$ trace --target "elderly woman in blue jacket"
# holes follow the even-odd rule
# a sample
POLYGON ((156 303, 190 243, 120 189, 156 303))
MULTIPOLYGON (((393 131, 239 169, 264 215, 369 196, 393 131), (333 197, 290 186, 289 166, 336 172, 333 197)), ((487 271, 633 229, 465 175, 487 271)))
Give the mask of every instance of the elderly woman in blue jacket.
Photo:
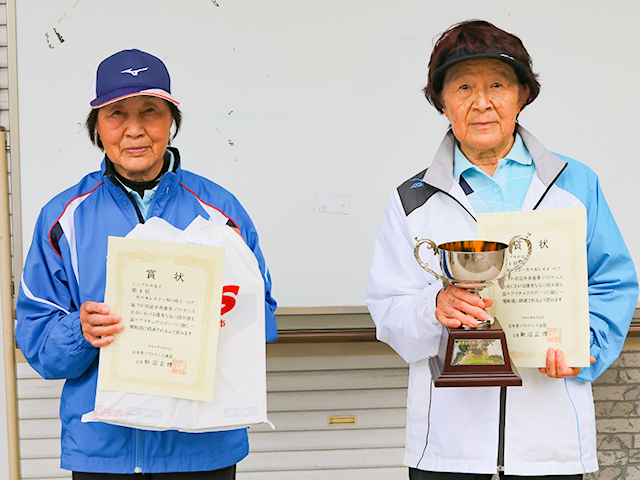
POLYGON ((516 121, 521 110, 538 96, 540 87, 527 52, 519 38, 483 21, 468 21, 450 27, 436 42, 429 65, 429 78, 425 93, 429 102, 449 119, 451 126, 429 167, 398 187, 391 196, 376 240, 366 300, 379 336, 410 364, 405 462, 411 479, 490 479, 498 471, 501 478, 578 478, 597 469, 595 416, 591 384, 620 354, 637 301, 638 286, 634 265, 601 191, 597 177, 586 165, 549 151, 516 121), (444 327, 476 326, 492 303, 464 289, 448 286, 425 272, 414 259, 415 238, 429 238, 439 243, 477 238, 476 217, 477 213, 582 207, 587 216, 587 249, 592 366, 582 369, 568 367, 561 350, 549 348, 544 369, 519 369, 523 386, 506 388, 505 422, 500 420, 500 387, 434 388, 428 360, 437 354, 444 327))
POLYGON ((265 282, 265 312, 267 341, 275 340, 277 333, 274 312, 277 305, 271 296, 271 281, 258 241, 258 235, 247 213, 233 195, 213 182, 182 169, 180 153, 168 143, 180 128, 181 116, 177 101, 171 95, 169 74, 163 62, 150 54, 137 50, 123 50, 106 59, 97 67, 96 96, 86 123, 90 138, 105 154, 101 170, 87 175, 77 184, 58 195, 44 207, 37 221, 32 244, 25 264, 17 305, 16 340, 31 366, 45 378, 66 379, 61 399, 62 441, 61 467, 73 471, 73 479, 134 478, 165 479, 235 479, 235 465, 248 454, 248 439, 246 429, 209 433, 183 433, 175 431, 147 431, 94 422, 82 423, 81 416, 94 409, 99 349, 111 343, 123 327, 120 317, 103 302, 106 277, 107 236, 123 236, 150 217, 159 217, 184 230, 198 215, 238 230, 256 257, 265 282))

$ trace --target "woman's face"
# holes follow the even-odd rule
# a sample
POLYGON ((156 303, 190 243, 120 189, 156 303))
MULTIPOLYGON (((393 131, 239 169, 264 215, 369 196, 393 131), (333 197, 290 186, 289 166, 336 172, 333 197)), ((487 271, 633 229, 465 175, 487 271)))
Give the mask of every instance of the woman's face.
POLYGON ((154 179, 161 171, 163 164, 163 157, 168 146, 173 118, 168 104, 165 100, 151 96, 134 96, 103 107, 99 109, 96 131, 101 140, 106 154, 113 163, 117 172, 128 179, 136 181, 145 181, 154 179))
POLYGON ((513 135, 517 116, 528 97, 529 88, 520 84, 514 71, 507 63, 494 59, 475 59, 465 61, 451 67, 447 72, 443 86, 442 97, 445 115, 450 120, 455 137, 461 143, 461 149, 471 162, 475 160, 495 156, 501 158, 507 154, 513 143, 513 135))

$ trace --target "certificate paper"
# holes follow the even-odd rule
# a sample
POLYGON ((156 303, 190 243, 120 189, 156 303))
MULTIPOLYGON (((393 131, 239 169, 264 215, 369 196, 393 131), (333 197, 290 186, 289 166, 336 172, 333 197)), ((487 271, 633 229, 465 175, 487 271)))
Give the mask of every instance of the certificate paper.
POLYGON ((99 376, 98 385, 99 389, 208 401, 212 401, 215 366, 219 332, 225 252, 225 248, 113 237, 109 236, 105 301, 114 312, 121 314, 125 329, 115 336, 115 342, 100 349, 99 376))
MULTIPOLYGON (((547 348, 561 349, 569 367, 589 367, 589 314, 586 251, 586 215, 584 209, 555 209, 482 214, 478 214, 478 238, 484 240, 495 240, 508 244, 512 236, 529 234, 533 249, 530 259, 522 268, 506 278, 503 290, 497 284, 482 291, 482 295, 495 301, 490 310, 496 317, 505 332, 511 358, 517 367, 545 367, 547 348)), ((526 254, 527 248, 523 241, 519 244, 508 257, 508 270, 512 269, 526 254)))

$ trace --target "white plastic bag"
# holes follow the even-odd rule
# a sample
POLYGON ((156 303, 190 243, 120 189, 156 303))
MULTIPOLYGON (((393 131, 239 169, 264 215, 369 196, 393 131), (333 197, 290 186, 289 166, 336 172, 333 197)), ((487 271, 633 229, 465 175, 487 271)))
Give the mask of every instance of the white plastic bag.
POLYGON ((255 256, 239 235, 232 228, 198 217, 182 232, 161 219, 154 217, 134 229, 127 237, 171 241, 226 247, 221 323, 212 402, 205 402, 167 397, 101 390, 97 388, 94 411, 83 415, 82 422, 98 421, 111 424, 149 430, 177 430, 185 432, 202 432, 233 429, 266 422, 274 428, 267 418, 266 395, 266 366, 264 282, 255 256))

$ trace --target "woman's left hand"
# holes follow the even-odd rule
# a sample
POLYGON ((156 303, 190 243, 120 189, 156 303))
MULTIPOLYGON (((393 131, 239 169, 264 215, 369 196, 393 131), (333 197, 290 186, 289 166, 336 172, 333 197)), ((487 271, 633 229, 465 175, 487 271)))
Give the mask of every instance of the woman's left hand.
POLYGON ((121 316, 118 314, 110 314, 110 308, 107 304, 98 302, 86 301, 81 305, 80 312, 80 320, 83 336, 93 347, 100 348, 110 344, 116 339, 114 335, 124 330, 124 325, 121 321, 121 316))
MULTIPOLYGON (((539 371, 551 378, 567 378, 576 377, 579 373, 581 369, 580 367, 568 367, 564 358, 564 355, 562 351, 558 349, 549 348, 547 353, 546 362, 546 367, 542 368, 539 368, 539 371)), ((595 363, 596 359, 592 356, 590 356, 590 363, 595 363)))

